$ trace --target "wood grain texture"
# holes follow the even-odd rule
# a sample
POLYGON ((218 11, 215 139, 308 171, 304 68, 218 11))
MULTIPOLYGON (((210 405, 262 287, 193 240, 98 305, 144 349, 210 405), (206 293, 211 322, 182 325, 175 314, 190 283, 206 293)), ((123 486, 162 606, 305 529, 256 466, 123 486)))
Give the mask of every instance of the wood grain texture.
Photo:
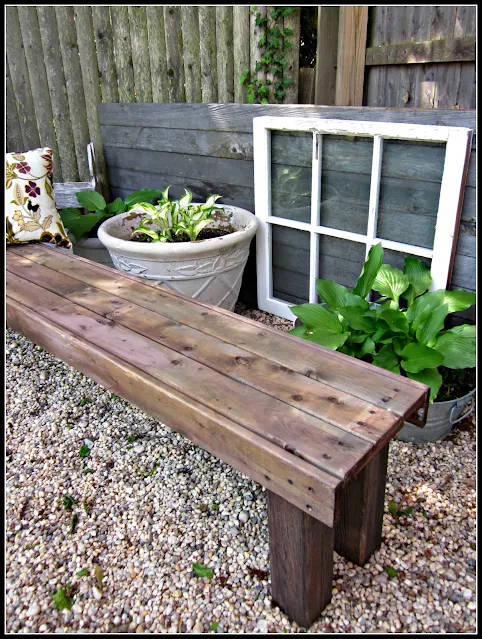
POLYGON ((300 69, 299 65, 300 51, 300 10, 299 8, 290 15, 283 18, 283 29, 292 29, 292 34, 285 39, 293 45, 285 51, 286 66, 283 71, 283 77, 289 77, 293 82, 285 88, 286 93, 283 99, 283 104, 297 104, 299 101, 299 73, 300 69))
POLYGON ((205 103, 218 103, 217 68, 216 39, 216 7, 212 6, 199 6, 199 29, 200 39, 199 44, 201 68, 201 78, 202 100, 205 103))
POLYGON ((273 601, 292 619, 305 628, 309 628, 319 616, 323 608, 330 602, 332 595, 334 531, 328 527, 286 501, 281 497, 268 490, 267 496, 270 556, 271 588, 273 601))
POLYGON ((8 55, 7 53, 6 66, 6 148, 6 152, 20 152, 23 147, 23 143, 21 130, 18 117, 17 107, 10 76, 8 60, 8 55))
POLYGON ((241 77, 250 67, 250 21, 249 6, 237 5, 233 7, 233 50, 234 102, 243 103, 247 101, 247 88, 246 84, 241 84, 241 77))
POLYGON ((339 10, 339 21, 336 80, 335 103, 339 105, 354 106, 362 104, 365 63, 365 57, 368 11, 368 6, 341 6, 339 10))
POLYGON ((336 78, 337 54, 338 48, 339 7, 335 6, 318 6, 318 22, 316 64, 315 93, 315 104, 322 105, 335 105, 336 78))
POLYGON ((199 20, 198 7, 194 6, 181 6, 182 30, 183 35, 182 39, 183 45, 184 67, 186 102, 193 103, 198 103, 202 101, 201 82, 201 68, 199 44, 199 20))
POLYGON ((359 565, 364 565, 373 553, 381 545, 388 453, 388 444, 369 463, 357 476, 350 479, 339 491, 336 512, 335 539, 335 550, 347 559, 359 565))
POLYGON ((238 425, 203 406, 194 405, 191 399, 178 392, 161 388, 156 380, 136 367, 129 365, 117 356, 109 354, 94 344, 43 318, 34 316, 29 308, 9 298, 7 304, 7 325, 22 334, 106 388, 138 406, 158 420, 170 425, 178 432, 262 485, 279 494, 305 512, 309 513, 328 526, 333 526, 333 518, 337 480, 277 446, 255 436, 238 425))
POLYGON ((218 103, 232 103, 234 100, 234 80, 233 37, 233 6, 218 6, 216 9, 216 39, 217 67, 218 103))
POLYGON ((447 38, 414 43, 394 44, 382 47, 367 47, 365 62, 366 66, 379 65, 429 63, 475 61, 475 36, 466 36, 461 38, 447 38))
POLYGON ((167 64, 165 34, 164 15, 163 6, 146 6, 146 14, 148 37, 150 66, 152 89, 152 98, 153 102, 168 102, 169 98, 167 78, 167 64))
POLYGON ((118 83, 119 99, 120 103, 135 103, 133 64, 128 10, 128 6, 111 6, 110 9, 112 28, 116 70, 118 83))
POLYGON ((171 6, 164 6, 164 18, 166 49, 167 79, 169 99, 171 103, 185 102, 185 91, 184 86, 185 82, 183 58, 182 24, 181 15, 181 7, 171 6))
POLYGON ((102 97, 102 102, 119 102, 119 97, 116 69, 114 59, 113 37, 109 7, 105 6, 92 5, 92 14, 95 37, 102 97))
POLYGON ((147 31, 146 7, 142 6, 129 6, 130 43, 131 43, 135 93, 136 102, 142 103, 147 102, 152 102, 152 90, 150 66, 148 63, 149 57, 148 30, 147 31))

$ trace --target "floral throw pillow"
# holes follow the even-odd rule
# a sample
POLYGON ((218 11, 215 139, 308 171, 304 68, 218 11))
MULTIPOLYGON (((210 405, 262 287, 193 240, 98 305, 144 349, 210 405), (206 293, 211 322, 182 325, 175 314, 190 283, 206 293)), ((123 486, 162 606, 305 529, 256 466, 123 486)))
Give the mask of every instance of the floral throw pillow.
POLYGON ((52 168, 52 149, 45 147, 23 153, 6 153, 6 200, 5 204, 6 218, 6 238, 7 244, 16 244, 37 241, 51 243, 66 248, 70 248, 71 244, 56 208, 54 196, 52 168))

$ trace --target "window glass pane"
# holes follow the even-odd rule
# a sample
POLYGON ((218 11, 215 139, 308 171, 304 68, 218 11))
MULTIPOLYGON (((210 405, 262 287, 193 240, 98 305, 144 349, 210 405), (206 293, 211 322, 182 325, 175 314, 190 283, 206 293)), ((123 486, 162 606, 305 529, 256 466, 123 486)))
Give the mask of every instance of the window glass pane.
POLYGON ((378 214, 377 237, 432 249, 433 244, 445 155, 445 144, 431 143, 416 143, 392 140, 385 140, 383 144, 382 169, 378 214))
POLYGON ((319 242, 319 278, 331 280, 343 285, 351 290, 355 285, 360 274, 365 260, 366 246, 360 243, 328 236, 320 235, 319 242))
POLYGON ((297 304, 309 302, 310 245, 310 233, 275 225, 270 225, 272 236, 272 257, 273 297, 297 304))
POLYGON ((302 222, 311 223, 312 162, 313 136, 309 133, 271 131, 271 197, 272 215, 302 222))
POLYGON ((320 225, 366 235, 367 231, 368 213, 371 177, 373 146, 373 139, 369 138, 322 135, 322 165, 320 219, 320 225))

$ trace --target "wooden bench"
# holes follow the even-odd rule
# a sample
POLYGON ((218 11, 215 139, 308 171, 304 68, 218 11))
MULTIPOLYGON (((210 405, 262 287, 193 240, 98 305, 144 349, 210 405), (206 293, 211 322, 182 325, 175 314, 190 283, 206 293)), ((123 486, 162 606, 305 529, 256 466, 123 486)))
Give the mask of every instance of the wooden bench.
POLYGON ((162 421, 267 488, 272 598, 299 625, 309 627, 332 597, 333 550, 362 566, 380 544, 389 443, 407 418, 420 425, 424 424, 429 390, 421 384, 281 332, 225 310, 195 301, 137 278, 48 246, 34 244, 7 247, 7 325, 110 390, 162 421))

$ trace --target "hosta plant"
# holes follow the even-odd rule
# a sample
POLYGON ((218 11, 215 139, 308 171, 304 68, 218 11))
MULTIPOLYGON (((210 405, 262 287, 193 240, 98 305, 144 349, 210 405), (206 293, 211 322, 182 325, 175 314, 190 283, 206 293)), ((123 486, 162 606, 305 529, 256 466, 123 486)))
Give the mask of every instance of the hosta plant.
POLYGON ((76 197, 80 206, 89 212, 85 213, 79 208, 65 208, 60 211, 60 215, 64 225, 74 236, 78 240, 96 237, 98 227, 105 220, 115 215, 126 212, 139 203, 144 203, 159 197, 163 193, 159 190, 144 189, 130 194, 124 199, 118 197, 108 204, 105 199, 101 194, 94 190, 76 192, 76 197))
POLYGON ((375 365, 416 380, 430 387, 430 402, 434 401, 442 383, 441 370, 474 368, 476 363, 476 327, 468 324, 445 329, 445 321, 449 314, 466 310, 476 302, 476 294, 461 290, 429 290, 432 280, 429 270, 417 259, 406 257, 403 271, 382 263, 384 254, 381 243, 372 247, 355 286, 352 291, 330 280, 317 279, 316 286, 321 304, 311 303, 290 307, 303 324, 292 329, 292 334, 369 362, 375 365), (366 299, 373 290, 382 295, 375 305, 366 299))
POLYGON ((179 200, 169 200, 168 194, 170 186, 163 190, 157 207, 151 204, 141 204, 135 207, 137 211, 141 210, 147 214, 133 231, 133 236, 144 235, 152 242, 169 242, 182 240, 195 241, 203 229, 212 221, 216 210, 221 209, 215 203, 222 196, 218 195, 211 195, 204 203, 192 204, 192 192, 186 189, 184 195, 179 200))

